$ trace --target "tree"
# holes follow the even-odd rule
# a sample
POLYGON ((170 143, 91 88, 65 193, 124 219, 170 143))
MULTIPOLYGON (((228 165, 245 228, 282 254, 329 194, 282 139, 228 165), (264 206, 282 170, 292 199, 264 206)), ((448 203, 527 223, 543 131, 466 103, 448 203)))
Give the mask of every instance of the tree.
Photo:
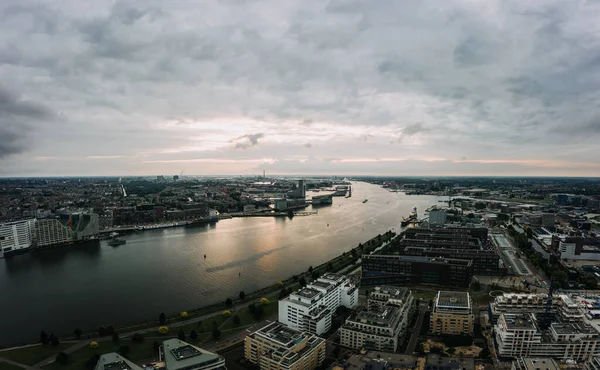
POLYGON ((469 213, 467 216, 467 218, 471 219, 475 218, 475 215, 473 213, 469 213))
POLYGON ((126 345, 122 345, 124 346, 120 346, 118 352, 120 355, 126 357, 130 350, 130 347, 126 345))
POLYGON ((419 353, 422 353, 426 350, 424 350, 424 346, 423 342, 419 342, 416 347, 415 350, 415 351, 419 353))
POLYGON ((132 342, 138 343, 142 343, 144 342, 144 338, 143 334, 139 333, 134 333, 131 338, 132 342))
POLYGON ((165 325, 166 321, 166 315, 163 313, 162 312, 159 316, 159 323, 161 326, 165 325))
POLYGON ((287 288, 284 287, 283 290, 282 288, 279 294, 279 298, 280 300, 284 298, 289 294, 287 288))
POLYGON ((258 305, 257 307, 256 305, 254 312, 252 312, 252 314, 255 320, 257 321, 261 319, 264 313, 264 310, 263 305, 258 305))
POLYGON ((76 338, 76 339, 80 339, 80 338, 82 334, 82 330, 78 328, 76 328, 74 332, 74 334, 76 338))
POLYGON ((225 305, 228 307, 232 307, 233 303, 232 299, 231 298, 227 298, 225 302, 225 305))
POLYGON ((567 273, 561 270, 556 270, 552 275, 553 279, 557 282, 561 283, 566 281, 568 278, 568 277, 567 273))
POLYGON ((486 345, 479 354, 479 357, 482 358, 489 358, 490 356, 490 351, 488 347, 486 345))
POLYGON ((186 335, 184 330, 182 329, 180 329, 178 335, 178 339, 182 341, 185 341, 186 339, 186 335))
POLYGON ((294 281, 298 281, 298 279, 299 279, 297 275, 294 275, 293 278, 294 281))
POLYGON ((219 328, 214 328, 216 329, 213 329, 212 333, 212 337, 217 340, 219 339, 221 335, 221 330, 220 332, 219 328))
POLYGON ((240 300, 243 300, 245 297, 245 293, 242 291, 240 291, 239 296, 240 300))
POLYGON ((472 284, 472 290, 475 291, 479 291, 481 288, 480 282, 478 280, 474 280, 472 284))
POLYGON ((301 287, 305 287, 307 284, 307 282, 305 278, 303 277, 302 276, 299 280, 299 284, 301 287))
POLYGON ((114 343, 118 343, 120 338, 119 339, 119 334, 117 332, 113 332, 112 335, 112 340, 114 343))
POLYGON ((351 254, 353 258, 357 257, 357 253, 355 249, 352 249, 351 252, 351 254))
POLYGON ((333 264, 330 262, 328 262, 326 266, 328 272, 329 271, 333 271, 333 264))
POLYGON ((341 350, 340 346, 339 345, 335 345, 333 349, 333 353, 334 357, 338 358, 340 354, 341 350))
POLYGON ((241 321, 238 315, 235 315, 233 318, 233 322, 236 326, 240 325, 241 321))
POLYGON ((58 354, 56 357, 56 362, 63 365, 67 364, 69 360, 69 356, 66 352, 62 351, 58 353, 58 354))
POLYGON ((51 333, 49 337, 49 343, 53 346, 58 346, 60 343, 58 338, 52 333, 51 333))
POLYGON ((457 350, 453 347, 451 347, 446 351, 449 355, 453 355, 456 351, 457 350))
POLYGON ((198 335, 196 331, 192 329, 192 331, 190 333, 190 338, 195 340, 196 339, 198 338, 198 335))
POLYGON ((45 331, 41 331, 40 334, 40 342, 43 344, 48 344, 49 342, 48 335, 45 331))
POLYGON ((308 272, 312 274, 313 270, 313 266, 309 266, 308 272))
POLYGON ((248 307, 248 309, 250 313, 254 313, 254 312, 256 309, 256 305, 253 303, 251 303, 248 307))
POLYGON ((169 330, 167 326, 160 326, 158 329, 159 334, 164 335, 168 334, 169 330))
POLYGON ((160 344, 156 341, 154 341, 153 344, 153 348, 154 352, 158 353, 159 351, 160 344))
POLYGON ((316 280, 320 276, 318 271, 314 271, 313 270, 312 275, 313 280, 316 280))

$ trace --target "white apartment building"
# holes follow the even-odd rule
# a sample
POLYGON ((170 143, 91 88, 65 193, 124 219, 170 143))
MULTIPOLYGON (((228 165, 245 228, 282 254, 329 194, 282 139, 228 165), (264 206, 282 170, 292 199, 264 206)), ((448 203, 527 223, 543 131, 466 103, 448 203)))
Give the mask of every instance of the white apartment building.
POLYGON ((36 246, 41 247, 50 245, 66 243, 72 241, 73 241, 73 231, 69 227, 65 226, 57 219, 40 219, 42 220, 37 220, 35 230, 36 242, 36 246))
POLYGON ((358 303, 358 289, 348 278, 340 274, 331 273, 327 273, 304 288, 279 301, 278 312, 278 318, 280 322, 292 328, 314 334, 319 335, 328 331, 331 327, 331 321, 334 311, 340 306, 345 306, 349 308, 355 307, 358 303))
POLYGON ((593 357, 585 363, 584 368, 586 370, 600 370, 600 357, 593 357))
POLYGON ((596 355, 600 355, 600 336, 597 330, 585 322, 566 323, 562 322, 553 322, 547 331, 540 330, 535 314, 531 313, 509 314, 502 313, 499 318, 494 330, 499 356, 512 358, 525 356, 538 357, 548 357, 581 361, 587 360, 596 355))
MULTIPOLYGON (((523 313, 527 312, 536 313, 541 313, 545 311, 547 298, 547 294, 542 293, 536 294, 506 293, 496 297, 490 307, 490 319, 494 325, 501 313, 523 313)), ((555 294, 552 298, 551 312, 558 312, 560 319, 567 322, 578 322, 583 320, 584 313, 582 307, 568 295, 564 294, 555 294)))
POLYGON ((32 246, 35 224, 35 219, 28 220, 18 221, 0 224, 0 250, 5 254, 9 254, 28 249, 32 246))

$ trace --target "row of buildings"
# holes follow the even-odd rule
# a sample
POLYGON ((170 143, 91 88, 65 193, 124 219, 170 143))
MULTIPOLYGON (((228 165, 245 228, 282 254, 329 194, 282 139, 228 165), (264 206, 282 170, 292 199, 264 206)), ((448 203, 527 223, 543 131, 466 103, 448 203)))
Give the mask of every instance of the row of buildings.
POLYGON ((430 228, 411 228, 404 231, 404 237, 399 241, 391 244, 382 250, 375 254, 364 256, 362 262, 362 283, 366 285, 398 285, 402 286, 417 285, 437 285, 464 288, 469 287, 474 274, 483 275, 506 275, 506 269, 498 252, 488 238, 488 228, 450 227, 432 227, 430 228))
POLYGON ((80 241, 96 237, 99 232, 99 218, 97 214, 93 213, 74 213, 72 214, 62 214, 58 215, 54 218, 38 219, 31 219, 4 223, 0 224, 0 251, 7 255, 25 251, 33 247, 41 248, 56 245, 80 241))

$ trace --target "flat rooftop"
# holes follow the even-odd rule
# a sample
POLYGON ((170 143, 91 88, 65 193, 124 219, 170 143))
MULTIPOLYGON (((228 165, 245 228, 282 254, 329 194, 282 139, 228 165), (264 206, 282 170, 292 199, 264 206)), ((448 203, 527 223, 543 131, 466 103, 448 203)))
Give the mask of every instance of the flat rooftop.
POLYGON ((288 348, 293 346, 295 342, 299 340, 305 336, 302 332, 288 327, 285 325, 278 322, 274 322, 256 331, 254 334, 263 336, 277 342, 283 346, 288 348))
POLYGON ((299 296, 303 298, 309 299, 313 298, 321 293, 317 290, 309 288, 308 289, 307 287, 293 293, 291 294, 294 295, 299 296))
POLYGON ((503 314, 508 328, 511 329, 535 329, 537 328, 532 317, 532 314, 529 313, 525 314, 503 314))
POLYGON ((558 334, 593 334, 598 333, 591 326, 583 323, 558 323, 556 322, 551 324, 552 329, 558 334))
POLYGON ((171 370, 184 369, 194 366, 195 367, 208 366, 222 361, 224 366, 224 359, 220 356, 216 354, 199 348, 178 339, 171 339, 163 342, 163 347, 164 359, 167 369, 171 370))
POLYGON ((325 273, 322 277, 321 275, 321 279, 329 280, 333 281, 337 281, 342 280, 345 276, 341 274, 328 272, 329 273, 325 273))
POLYGON ((390 299, 404 299, 411 291, 407 288, 403 287, 399 287, 386 285, 387 286, 379 286, 375 287, 371 294, 369 298, 372 299, 377 299, 376 295, 380 294, 381 295, 388 295, 390 299))
POLYGON ((439 291, 436 301, 436 307, 445 308, 453 308, 455 309, 460 308, 469 309, 471 306, 469 293, 467 292, 439 291))
POLYGON ((309 284, 312 286, 321 287, 319 288, 327 289, 333 285, 333 284, 320 281, 316 281, 309 284))
POLYGON ((362 322, 366 321, 369 324, 379 326, 389 326, 390 323, 398 313, 398 308, 394 306, 387 305, 380 312, 376 312, 362 311, 356 314, 355 318, 349 321, 362 322))
POLYGON ((521 359, 519 364, 521 369, 526 370, 558 370, 560 369, 557 363, 551 358, 535 358, 525 357, 521 359))
POLYGON ((114 352, 101 355, 97 363, 96 368, 98 370, 142 370, 142 368, 134 364, 130 361, 120 355, 114 352))

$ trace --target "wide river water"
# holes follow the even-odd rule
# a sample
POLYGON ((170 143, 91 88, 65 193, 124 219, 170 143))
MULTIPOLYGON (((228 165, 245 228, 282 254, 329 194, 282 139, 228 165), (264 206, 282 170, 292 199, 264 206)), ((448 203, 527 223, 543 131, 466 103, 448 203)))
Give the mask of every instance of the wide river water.
POLYGON ((157 318, 160 312, 171 314, 236 297, 240 291, 250 292, 306 270, 311 265, 318 265, 381 233, 391 230, 398 232, 400 219, 408 214, 415 205, 421 217, 425 209, 437 203, 441 198, 433 196, 409 196, 366 183, 353 183, 352 198, 334 197, 333 205, 318 207, 318 215, 289 218, 258 217, 223 220, 211 225, 154 230, 124 236, 127 244, 114 248, 102 241, 100 248, 83 249, 63 248, 22 255, 0 261, 0 315, 2 322, 0 333, 0 346, 38 340, 40 330, 62 334, 72 333, 75 328, 91 329, 110 324, 116 325, 157 318))

